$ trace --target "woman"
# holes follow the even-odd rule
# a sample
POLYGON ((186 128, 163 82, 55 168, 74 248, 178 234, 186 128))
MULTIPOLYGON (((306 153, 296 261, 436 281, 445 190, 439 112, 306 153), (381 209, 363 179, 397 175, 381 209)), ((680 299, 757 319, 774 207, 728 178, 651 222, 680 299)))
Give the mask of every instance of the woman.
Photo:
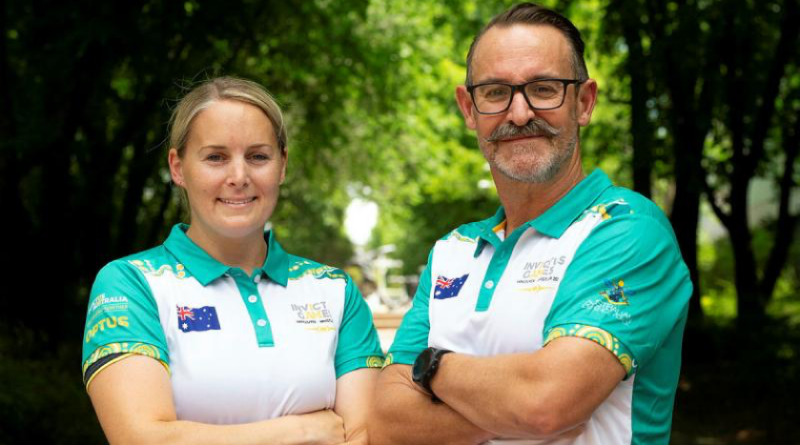
POLYGON ((287 164, 287 137, 280 108, 259 84, 235 78, 217 78, 194 88, 178 105, 171 118, 169 164, 172 179, 185 193, 191 213, 191 225, 177 224, 163 245, 113 262, 101 270, 93 286, 87 318, 83 356, 84 382, 107 438, 113 443, 331 444, 344 442, 367 443, 365 421, 378 371, 383 356, 371 316, 352 280, 342 271, 288 254, 278 245, 273 232, 263 230, 276 205, 287 164))

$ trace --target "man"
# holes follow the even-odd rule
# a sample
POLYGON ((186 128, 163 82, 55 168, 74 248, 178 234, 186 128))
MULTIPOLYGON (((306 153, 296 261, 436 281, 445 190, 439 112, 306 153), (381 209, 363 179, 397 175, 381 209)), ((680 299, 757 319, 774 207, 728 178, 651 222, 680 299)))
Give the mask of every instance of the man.
POLYGON ((668 220, 653 203, 631 191, 613 186, 603 172, 582 173, 578 129, 589 124, 597 95, 597 83, 588 77, 580 34, 573 24, 559 14, 532 4, 521 4, 494 18, 476 38, 467 57, 467 82, 456 90, 457 102, 469 128, 476 131, 480 147, 490 166, 502 206, 490 219, 459 227, 439 240, 432 250, 411 309, 402 322, 380 378, 377 402, 369 425, 371 443, 426 444, 473 444, 518 439, 518 443, 597 444, 667 444, 679 371, 682 334, 692 286, 668 220))

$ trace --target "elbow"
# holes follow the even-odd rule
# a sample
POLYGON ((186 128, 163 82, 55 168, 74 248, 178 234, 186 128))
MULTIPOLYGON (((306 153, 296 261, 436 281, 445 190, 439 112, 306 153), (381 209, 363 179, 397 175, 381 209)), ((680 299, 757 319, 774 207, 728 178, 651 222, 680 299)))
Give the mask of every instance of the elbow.
POLYGON ((561 407, 539 401, 535 401, 531 400, 521 406, 516 419, 519 428, 534 437, 549 437, 558 435, 565 431, 569 430, 580 424, 586 421, 575 419, 574 414, 570 412, 569 407, 561 407))

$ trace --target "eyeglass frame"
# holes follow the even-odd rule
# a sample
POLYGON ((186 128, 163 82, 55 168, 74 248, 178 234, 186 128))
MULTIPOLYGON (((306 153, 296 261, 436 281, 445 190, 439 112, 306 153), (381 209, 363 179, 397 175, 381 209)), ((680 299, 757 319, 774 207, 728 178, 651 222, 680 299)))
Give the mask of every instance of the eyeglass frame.
POLYGON ((521 92, 525 101, 531 109, 542 111, 551 110, 559 108, 563 105, 567 94, 567 87, 571 84, 580 85, 588 80, 555 78, 543 78, 534 80, 520 84, 512 84, 501 82, 486 82, 474 85, 467 85, 466 88, 469 93, 476 110, 479 114, 488 115, 494 115, 507 112, 511 105, 517 91, 521 92), (474 95, 474 89, 485 85, 501 85, 511 87, 511 92, 507 106, 503 110, 495 112, 483 112, 479 110, 474 95), (564 87, 561 101, 557 106, 544 108, 533 106, 525 90, 528 85, 545 81, 557 81, 562 83, 564 87))

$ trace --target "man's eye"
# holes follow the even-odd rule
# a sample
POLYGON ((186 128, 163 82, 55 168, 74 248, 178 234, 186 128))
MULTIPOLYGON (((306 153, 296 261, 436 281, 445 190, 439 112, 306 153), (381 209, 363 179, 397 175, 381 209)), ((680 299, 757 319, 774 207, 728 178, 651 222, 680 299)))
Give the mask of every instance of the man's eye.
POLYGON ((486 98, 499 98, 506 97, 508 93, 508 92, 507 88, 497 87, 493 87, 491 88, 486 90, 484 94, 486 98))
POLYGON ((532 94, 541 97, 547 97, 552 96, 556 94, 556 90, 554 87, 547 85, 533 85, 531 89, 532 94))

